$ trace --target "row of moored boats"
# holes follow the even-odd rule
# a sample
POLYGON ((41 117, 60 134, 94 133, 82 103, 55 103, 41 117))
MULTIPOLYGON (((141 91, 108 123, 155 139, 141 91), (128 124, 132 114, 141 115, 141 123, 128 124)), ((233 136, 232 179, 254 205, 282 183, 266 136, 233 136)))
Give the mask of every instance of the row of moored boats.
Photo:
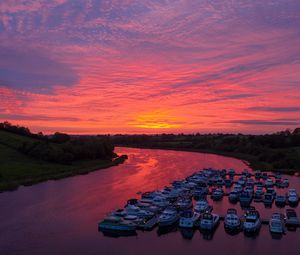
MULTIPOLYGON (((253 175, 246 170, 240 175, 236 175, 233 169, 225 170, 204 169, 201 171, 197 172, 183 180, 175 181, 169 186, 161 190, 142 193, 140 199, 129 199, 123 209, 119 209, 113 212, 98 224, 100 230, 104 232, 134 231, 137 229, 150 229, 157 225, 161 228, 178 225, 183 228, 197 228, 203 231, 212 231, 218 226, 220 219, 224 220, 224 228, 228 231, 232 232, 237 231, 243 231, 247 233, 258 232, 263 221, 262 220, 259 213, 255 208, 250 206, 252 200, 270 205, 275 201, 277 206, 284 206, 288 204, 292 206, 297 206, 299 199, 295 189, 289 189, 286 195, 276 194, 275 187, 278 189, 290 186, 287 179, 282 179, 280 175, 275 175, 275 181, 265 173, 257 172, 253 175), (210 195, 212 200, 221 200, 225 194, 224 189, 232 188, 232 191, 228 193, 229 201, 233 203, 239 201, 242 207, 246 207, 245 212, 242 216, 239 216, 236 209, 230 208, 223 217, 213 212, 213 206, 208 203, 207 196, 210 195), (234 177, 239 177, 236 181, 234 177)), ((296 211, 292 209, 287 209, 285 215, 278 213, 273 213, 269 223, 270 231, 276 233, 284 233, 287 226, 297 227, 299 223, 297 216, 296 211)))

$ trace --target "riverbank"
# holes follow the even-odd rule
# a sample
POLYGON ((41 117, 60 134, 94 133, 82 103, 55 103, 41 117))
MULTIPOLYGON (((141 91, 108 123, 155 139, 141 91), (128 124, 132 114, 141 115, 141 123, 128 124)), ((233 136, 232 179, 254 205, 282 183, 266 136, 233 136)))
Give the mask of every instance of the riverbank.
POLYGON ((12 149, 0 144, 0 151, 1 155, 0 162, 0 192, 16 190, 20 185, 29 186, 38 183, 50 180, 56 180, 72 176, 86 174, 90 172, 115 166, 123 163, 127 159, 127 155, 122 155, 110 160, 96 159, 98 160, 87 160, 77 161, 69 165, 58 164, 34 159, 20 153, 12 149))
POLYGON ((148 149, 157 149, 168 150, 177 151, 194 152, 212 154, 236 158, 241 160, 245 162, 251 169, 255 170, 268 171, 275 172, 279 172, 284 174, 293 175, 300 172, 300 170, 290 169, 277 169, 273 167, 270 163, 258 160, 255 156, 243 153, 231 152, 218 151, 214 150, 202 149, 178 148, 174 148, 161 146, 141 146, 133 145, 135 146, 127 145, 118 145, 116 146, 123 147, 135 148, 148 149))

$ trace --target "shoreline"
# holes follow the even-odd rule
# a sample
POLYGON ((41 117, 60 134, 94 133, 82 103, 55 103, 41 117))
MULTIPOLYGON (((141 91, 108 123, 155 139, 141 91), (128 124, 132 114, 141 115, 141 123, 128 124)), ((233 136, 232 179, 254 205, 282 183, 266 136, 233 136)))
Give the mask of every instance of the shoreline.
MULTIPOLYGON (((105 169, 124 163, 125 161, 128 157, 127 155, 122 155, 110 160, 105 161, 101 160, 95 160, 95 165, 93 164, 90 166, 81 167, 80 169, 80 166, 74 166, 74 168, 67 171, 63 171, 60 173, 51 173, 31 178, 24 179, 22 180, 12 181, 5 183, 1 183, 0 181, 0 193, 17 190, 20 186, 30 186, 39 183, 51 180, 58 180, 69 177, 80 175, 84 175, 94 171, 105 169)), ((86 161, 88 162, 84 162, 82 163, 87 163, 92 161, 86 161)))
POLYGON ((283 174, 292 175, 293 175, 300 172, 299 171, 294 169, 273 169, 271 165, 269 163, 260 161, 255 158, 255 156, 247 154, 230 152, 215 151, 211 150, 203 149, 199 149, 177 148, 164 147, 154 146, 141 146, 135 145, 137 146, 131 145, 114 145, 117 147, 137 148, 144 149, 153 149, 170 150, 175 151, 192 152, 199 153, 214 154, 216 155, 230 157, 238 159, 242 161, 250 168, 254 171, 257 170, 272 172, 278 172, 283 174))

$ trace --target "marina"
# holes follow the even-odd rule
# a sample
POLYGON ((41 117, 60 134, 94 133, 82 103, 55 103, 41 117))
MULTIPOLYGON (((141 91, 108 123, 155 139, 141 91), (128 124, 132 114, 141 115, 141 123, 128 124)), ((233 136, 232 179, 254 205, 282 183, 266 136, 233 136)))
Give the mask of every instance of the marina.
MULTIPOLYGON (((275 200, 275 208, 284 208, 285 206, 298 207, 299 199, 296 189, 292 188, 288 188, 289 184, 288 178, 282 179, 281 174, 269 174, 258 171, 252 173, 247 169, 243 170, 241 174, 236 174, 235 169, 224 169, 220 170, 211 168, 204 168, 181 180, 175 180, 160 190, 140 192, 140 199, 129 199, 124 208, 117 210, 122 232, 124 231, 124 225, 128 224, 128 231, 133 231, 132 226, 135 225, 135 230, 153 230, 157 225, 160 230, 167 227, 174 227, 196 229, 203 231, 214 231, 218 226, 221 220, 224 221, 224 228, 228 231, 243 231, 247 234, 251 234, 258 233, 262 224, 270 226, 270 233, 283 234, 286 227, 292 228, 296 228, 300 226, 297 214, 292 208, 287 209, 285 214, 273 212, 271 219, 261 218, 259 212, 252 204, 253 199, 256 198, 256 203, 263 203, 266 208, 271 208, 275 200), (240 216, 235 208, 228 208, 226 215, 222 215, 213 209, 213 203, 227 198, 231 204, 239 203, 243 212, 240 216), (284 190, 287 195, 277 195, 278 190, 284 190), (212 203, 208 204, 207 197, 211 198, 212 203), (133 213, 131 207, 134 206, 135 210, 133 213), (233 193, 235 197, 229 197, 233 193), (133 214, 135 218, 130 218, 133 214)), ((103 232, 107 232, 107 219, 117 215, 113 211, 110 215, 98 224, 99 231, 103 232)), ((115 235, 123 235, 116 227, 114 222, 110 231, 116 230, 115 235)))

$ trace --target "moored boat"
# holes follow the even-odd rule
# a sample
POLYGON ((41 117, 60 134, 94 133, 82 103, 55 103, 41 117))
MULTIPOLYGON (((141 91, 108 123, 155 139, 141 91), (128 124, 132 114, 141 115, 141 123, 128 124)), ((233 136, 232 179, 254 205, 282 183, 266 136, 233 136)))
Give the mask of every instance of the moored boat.
POLYGON ((286 209, 286 225, 289 227, 297 227, 299 226, 299 222, 297 214, 295 210, 293 209, 286 209))
POLYGON ((230 192, 228 197, 230 202, 232 203, 236 203, 239 199, 240 193, 236 191, 232 191, 230 192))
POLYGON ((211 198, 215 201, 221 200, 223 197, 224 193, 223 189, 219 188, 215 189, 212 193, 211 198))
POLYGON ((200 230, 204 230, 210 231, 214 230, 217 225, 219 222, 219 215, 212 213, 205 213, 201 216, 200 221, 200 230))
POLYGON ((159 216, 158 221, 158 223, 159 227, 163 227, 170 226, 174 224, 179 220, 179 216, 177 211, 175 209, 171 208, 168 208, 163 211, 163 213, 159 216))
POLYGON ((290 206, 294 206, 298 205, 299 199, 298 195, 295 189, 289 189, 287 196, 288 198, 288 202, 290 206))
POLYGON ((258 232, 261 226, 261 222, 259 212, 255 210, 251 209, 252 210, 247 211, 245 218, 245 220, 243 224, 243 228, 245 233, 254 233, 258 232))
POLYGON ((241 207, 246 207, 250 205, 253 197, 252 194, 246 191, 243 191, 240 196, 239 199, 241 207))
POLYGON ((228 231, 239 231, 241 228, 241 221, 238 215, 237 214, 237 210, 231 208, 227 210, 227 213, 224 220, 224 228, 228 231))
POLYGON ((187 210, 182 213, 179 220, 179 227, 188 228, 193 228, 198 220, 199 220, 200 214, 201 213, 194 212, 191 210, 187 210))
POLYGON ((269 222, 269 229, 271 233, 276 233, 281 234, 285 232, 285 227, 284 216, 282 214, 278 213, 273 213, 271 218, 269 222))
POLYGON ((108 216, 110 217, 107 217, 97 225, 100 230, 122 231, 135 231, 136 229, 136 224, 132 222, 121 219, 123 218, 112 216, 108 216))
POLYGON ((268 193, 265 193, 263 200, 264 205, 267 206, 272 206, 274 198, 272 194, 268 193))
POLYGON ((197 201, 195 205, 194 210, 199 213, 203 213, 206 212, 209 207, 209 205, 207 201, 207 200, 202 199, 202 200, 197 201))
POLYGON ((284 207, 286 204, 286 196, 282 195, 276 195, 275 199, 275 203, 277 207, 284 207))

